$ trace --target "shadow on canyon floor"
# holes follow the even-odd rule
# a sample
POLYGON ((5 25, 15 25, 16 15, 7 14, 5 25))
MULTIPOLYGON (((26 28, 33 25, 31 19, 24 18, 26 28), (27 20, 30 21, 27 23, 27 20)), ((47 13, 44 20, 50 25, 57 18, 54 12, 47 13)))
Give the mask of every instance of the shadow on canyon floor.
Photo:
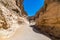
POLYGON ((52 40, 60 40, 60 38, 57 38, 49 34, 45 33, 44 34, 41 30, 40 32, 40 29, 36 28, 36 26, 34 25, 29 26, 32 27, 34 32, 41 34, 42 34, 48 37, 52 40))

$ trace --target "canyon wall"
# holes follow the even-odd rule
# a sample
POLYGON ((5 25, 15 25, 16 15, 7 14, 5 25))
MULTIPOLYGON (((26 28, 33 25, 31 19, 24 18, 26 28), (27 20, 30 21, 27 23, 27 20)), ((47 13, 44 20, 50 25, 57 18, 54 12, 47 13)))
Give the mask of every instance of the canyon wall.
POLYGON ((21 13, 21 15, 25 17, 27 17, 28 16, 26 11, 24 9, 23 1, 25 0, 16 0, 16 4, 21 10, 22 15, 21 13))
POLYGON ((45 0, 45 5, 41 8, 42 9, 38 11, 35 17, 35 19, 36 25, 35 23, 36 27, 37 28, 38 28, 40 32, 41 32, 50 36, 51 36, 52 39, 54 36, 55 39, 53 40, 60 40, 60 0, 45 0))
MULTIPOLYGON (((18 28, 23 27, 20 25, 27 24, 28 26, 29 23, 27 19, 28 18, 22 17, 25 15, 22 15, 21 11, 23 10, 19 8, 16 4, 16 0, 0 0, 0 38, 2 37, 3 38, 8 38, 12 36, 13 34, 14 36, 14 34, 18 28), (19 14, 20 14, 20 15, 19 16, 19 14)), ((1 40, 3 39, 0 39, 1 40)), ((4 40, 5 40, 6 39, 4 39, 4 40)))

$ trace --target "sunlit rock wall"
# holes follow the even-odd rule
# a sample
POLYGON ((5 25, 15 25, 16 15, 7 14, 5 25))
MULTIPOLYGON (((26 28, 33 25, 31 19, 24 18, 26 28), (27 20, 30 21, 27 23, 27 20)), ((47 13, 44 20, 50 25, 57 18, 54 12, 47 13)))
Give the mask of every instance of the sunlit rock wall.
POLYGON ((9 37, 13 35, 15 33, 16 29, 17 29, 22 26, 20 25, 24 23, 26 24, 30 24, 29 23, 26 18, 25 18, 22 16, 20 15, 22 15, 21 10, 16 4, 16 0, 0 0, 0 38, 3 37, 9 37))
POLYGON ((40 32, 47 33, 47 35, 51 35, 49 36, 56 38, 58 40, 60 38, 59 34, 60 36, 60 0, 45 0, 45 5, 41 8, 42 9, 38 11, 36 15, 36 22, 35 20, 36 24, 36 28, 38 28, 40 32))
POLYGON ((23 1, 25 0, 16 0, 16 4, 21 10, 22 15, 23 17, 27 17, 28 16, 26 11, 24 9, 23 1))

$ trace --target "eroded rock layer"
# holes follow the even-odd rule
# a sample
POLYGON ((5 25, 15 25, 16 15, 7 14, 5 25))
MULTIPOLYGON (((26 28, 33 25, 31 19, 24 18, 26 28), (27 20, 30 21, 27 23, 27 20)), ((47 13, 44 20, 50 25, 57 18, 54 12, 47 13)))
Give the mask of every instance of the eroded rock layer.
POLYGON ((36 28, 40 29, 38 30, 44 33, 47 33, 48 36, 49 34, 52 38, 52 36, 56 38, 57 38, 57 40, 60 38, 60 0, 45 0, 45 4, 44 7, 41 7, 43 8, 39 11, 38 11, 36 15, 37 15, 36 18, 37 16, 36 23, 36 28))
POLYGON ((25 0, 16 0, 16 4, 21 10, 22 16, 27 17, 28 16, 25 10, 24 11, 23 2, 25 0))
POLYGON ((21 27, 21 25, 25 23, 25 24, 29 24, 29 23, 25 17, 21 16, 22 14, 20 9, 16 4, 16 0, 0 0, 0 39, 1 37, 6 38, 4 37, 8 38, 12 36, 19 27, 21 27), (18 12, 17 13, 17 11, 18 11, 18 12), (19 14, 20 14, 20 15, 19 16, 19 14))

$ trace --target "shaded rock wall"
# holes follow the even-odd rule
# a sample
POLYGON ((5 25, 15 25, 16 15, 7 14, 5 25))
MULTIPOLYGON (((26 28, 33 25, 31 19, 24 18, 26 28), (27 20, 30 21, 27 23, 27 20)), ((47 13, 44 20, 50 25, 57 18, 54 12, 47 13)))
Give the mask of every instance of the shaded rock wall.
POLYGON ((21 10, 22 16, 26 17, 27 16, 28 16, 25 10, 24 11, 23 2, 25 0, 16 0, 16 4, 21 10))
POLYGON ((45 4, 43 8, 42 6, 42 9, 37 12, 36 17, 37 17, 35 21, 36 23, 36 28, 38 28, 40 32, 46 33, 48 35, 55 38, 56 39, 53 40, 58 39, 56 40, 60 40, 60 35, 59 37, 60 33, 60 0, 45 0, 45 4))

